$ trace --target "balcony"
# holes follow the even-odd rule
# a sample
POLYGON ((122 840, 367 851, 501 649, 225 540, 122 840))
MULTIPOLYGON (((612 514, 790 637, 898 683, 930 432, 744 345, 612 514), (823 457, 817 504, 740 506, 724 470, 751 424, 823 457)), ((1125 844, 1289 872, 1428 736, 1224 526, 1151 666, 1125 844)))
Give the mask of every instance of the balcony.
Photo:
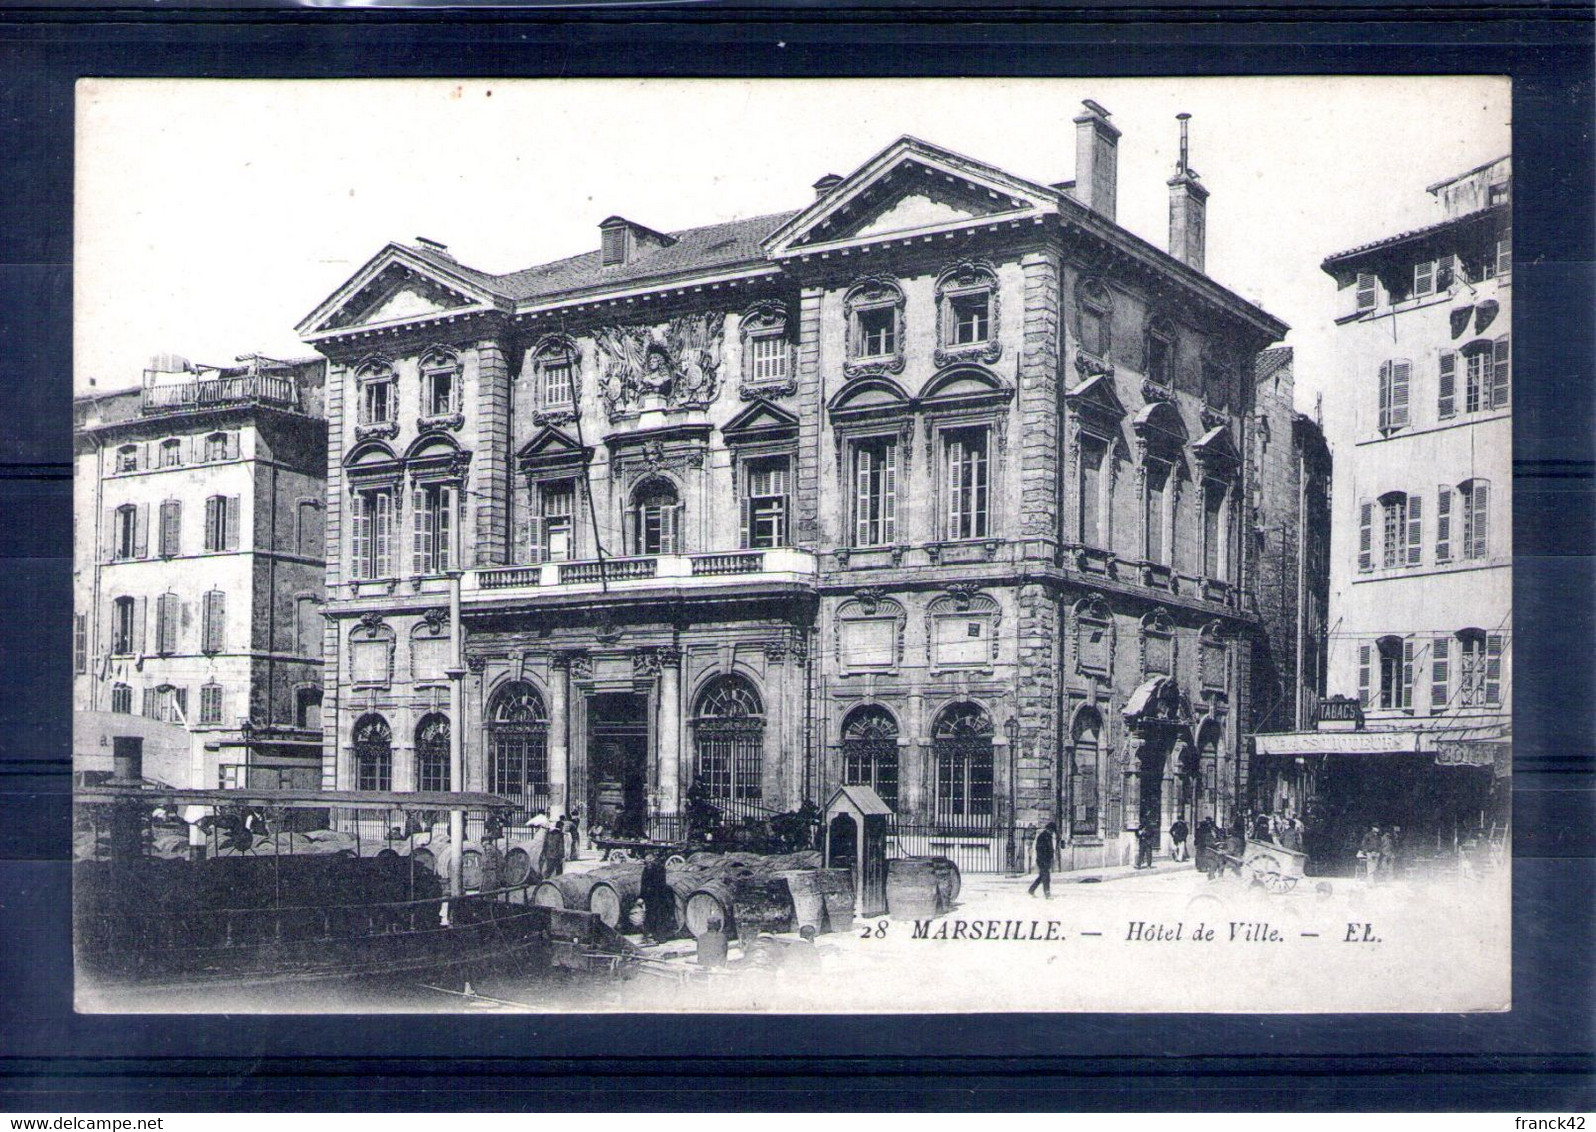
POLYGON ((247 404, 265 404, 290 409, 298 408, 296 383, 293 378, 261 374, 208 377, 177 383, 145 385, 141 392, 141 411, 144 415, 203 410, 247 404))
POLYGON ((808 551, 780 548, 683 555, 624 557, 488 568, 465 572, 462 584, 462 600, 479 604, 585 596, 608 593, 637 597, 660 592, 688 593, 754 587, 814 587, 816 570, 815 556, 808 551))

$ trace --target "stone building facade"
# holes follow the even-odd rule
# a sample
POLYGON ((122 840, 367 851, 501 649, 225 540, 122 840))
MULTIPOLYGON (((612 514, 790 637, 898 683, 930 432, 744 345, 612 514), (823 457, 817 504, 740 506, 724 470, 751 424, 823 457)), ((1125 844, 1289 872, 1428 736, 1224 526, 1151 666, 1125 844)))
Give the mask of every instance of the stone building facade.
MULTIPOLYGON (((326 424, 321 416, 326 364, 319 358, 287 363, 255 358, 234 367, 199 367, 169 356, 155 360, 139 388, 78 397, 74 403, 76 522, 74 563, 73 700, 77 712, 141 715, 186 726, 203 749, 202 781, 170 785, 315 787, 319 782, 322 676, 326 424)), ((85 725, 116 731, 115 720, 84 716, 85 725)))
POLYGON ((825 176, 801 211, 667 234, 615 216, 600 224, 599 251, 501 276, 468 269, 435 242, 387 246, 301 324, 300 333, 329 359, 327 717, 324 782, 410 789, 446 779, 451 703, 459 702, 465 786, 524 796, 527 807, 581 808, 590 823, 636 831, 664 828, 681 814, 692 786, 730 815, 789 811, 847 782, 872 784, 898 813, 899 830, 980 869, 1018 861, 1035 828, 1059 820, 1068 863, 1123 860, 1139 826, 1167 828, 1175 813, 1228 815, 1242 791, 1253 634, 1244 507, 1251 491, 1254 357, 1286 328, 1203 274, 1205 188, 1184 162, 1170 181, 1172 250, 1159 250, 1114 222, 1118 129, 1090 102, 1078 117, 1077 181, 1044 186, 912 138, 902 138, 846 177, 825 176))
POLYGON ((1327 857, 1346 863, 1348 838, 1371 823, 1400 824, 1411 841, 1406 852, 1441 851, 1506 828, 1511 736, 1511 418, 1512 352, 1511 161, 1507 156, 1430 187, 1441 216, 1436 223, 1331 256, 1322 266, 1336 281, 1344 304, 1337 318, 1340 411, 1328 414, 1330 440, 1336 451, 1327 687, 1314 730, 1258 739, 1261 762, 1282 765, 1298 806, 1318 806, 1327 857))

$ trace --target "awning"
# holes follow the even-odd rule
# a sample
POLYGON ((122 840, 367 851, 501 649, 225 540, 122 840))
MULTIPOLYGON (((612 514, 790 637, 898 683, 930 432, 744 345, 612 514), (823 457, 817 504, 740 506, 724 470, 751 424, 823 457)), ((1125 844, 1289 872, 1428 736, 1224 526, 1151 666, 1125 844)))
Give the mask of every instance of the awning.
POLYGON ((1134 718, 1145 714, 1154 701, 1155 697, 1169 678, 1164 676, 1159 676, 1148 680, 1138 687, 1125 704, 1122 713, 1126 718, 1134 718))
POLYGON ((1490 765, 1496 761, 1495 749, 1510 746, 1510 737, 1505 726, 1497 723, 1475 726, 1430 729, 1386 729, 1355 731, 1316 731, 1258 734, 1254 736, 1256 754, 1285 756, 1410 754, 1435 756, 1443 765, 1490 765), (1487 760, 1474 749, 1483 746, 1492 747, 1492 758, 1487 760), (1459 749, 1474 751, 1467 757, 1458 756, 1459 749))

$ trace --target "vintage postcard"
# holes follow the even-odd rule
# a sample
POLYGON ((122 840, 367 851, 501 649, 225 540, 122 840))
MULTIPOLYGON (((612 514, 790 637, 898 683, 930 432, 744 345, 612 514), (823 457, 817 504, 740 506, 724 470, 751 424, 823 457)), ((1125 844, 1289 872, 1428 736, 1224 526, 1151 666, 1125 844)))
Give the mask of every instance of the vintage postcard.
POLYGON ((1096 80, 338 82, 84 81, 78 86, 75 393, 74 832, 78 1009, 88 1011, 1457 1012, 1510 1008, 1512 165, 1507 79, 1448 77, 1096 80))

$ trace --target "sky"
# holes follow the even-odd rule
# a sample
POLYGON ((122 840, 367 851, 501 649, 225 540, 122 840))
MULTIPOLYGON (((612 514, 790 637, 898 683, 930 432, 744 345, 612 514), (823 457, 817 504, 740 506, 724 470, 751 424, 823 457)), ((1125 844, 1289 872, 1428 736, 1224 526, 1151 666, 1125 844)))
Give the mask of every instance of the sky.
POLYGON ((392 81, 84 80, 78 87, 74 389, 136 386, 150 357, 172 352, 200 363, 224 364, 249 351, 279 358, 308 356, 293 327, 390 240, 436 239, 468 266, 501 273, 597 248, 599 221, 614 213, 663 232, 802 207, 823 173, 847 174, 906 133, 1045 184, 1074 177, 1074 117, 1086 97, 1103 104, 1119 129, 1118 222, 1161 248, 1167 246, 1167 180, 1176 166, 1179 112, 1191 113, 1191 163, 1209 189, 1207 273, 1293 326, 1299 408, 1311 412, 1321 391, 1332 401, 1338 384, 1330 331, 1336 310, 1334 285, 1318 266, 1328 254, 1440 219, 1428 185, 1510 151, 1510 86, 1499 78, 1337 78, 946 80, 660 80, 392 81))

